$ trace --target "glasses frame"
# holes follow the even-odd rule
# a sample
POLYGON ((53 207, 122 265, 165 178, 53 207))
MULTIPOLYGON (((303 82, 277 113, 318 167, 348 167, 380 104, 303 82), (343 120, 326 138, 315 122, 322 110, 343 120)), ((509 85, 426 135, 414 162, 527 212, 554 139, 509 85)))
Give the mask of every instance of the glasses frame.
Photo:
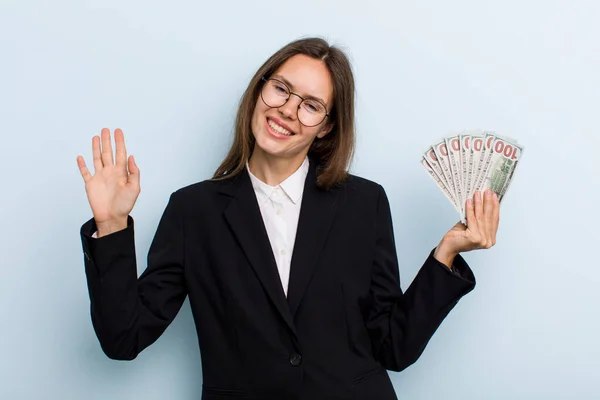
POLYGON ((301 106, 306 99, 298 94, 292 91, 288 85, 284 82, 278 79, 274 78, 267 78, 263 76, 261 79, 263 81, 263 85, 260 92, 261 99, 266 106, 273 108, 280 108, 288 102, 292 95, 294 95, 301 99, 296 111, 296 116, 301 124, 307 127, 314 127, 319 125, 325 121, 330 115, 330 111, 327 111, 327 106, 320 101, 316 99, 308 99, 319 103, 323 106, 326 111, 325 115, 322 120, 318 123, 314 125, 307 125, 302 122, 298 116, 299 110, 301 106), (270 105, 264 100, 263 95, 263 91, 267 82, 273 80, 283 85, 287 90, 289 94, 286 100, 280 105, 276 107, 270 105))

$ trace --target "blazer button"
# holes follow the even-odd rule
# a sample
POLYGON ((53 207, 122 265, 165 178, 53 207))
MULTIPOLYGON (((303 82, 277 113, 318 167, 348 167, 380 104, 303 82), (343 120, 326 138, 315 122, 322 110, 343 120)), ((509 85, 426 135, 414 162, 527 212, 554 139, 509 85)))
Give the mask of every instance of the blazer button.
POLYGON ((290 356, 290 362, 293 366, 297 366, 300 365, 302 357, 299 354, 295 353, 290 356))

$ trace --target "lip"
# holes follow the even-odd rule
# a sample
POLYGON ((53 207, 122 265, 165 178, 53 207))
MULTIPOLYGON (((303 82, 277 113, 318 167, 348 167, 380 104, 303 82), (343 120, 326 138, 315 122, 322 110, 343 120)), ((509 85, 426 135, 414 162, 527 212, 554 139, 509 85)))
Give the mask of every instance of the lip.
POLYGON ((278 119, 273 117, 267 117, 267 119, 270 119, 278 125, 291 132, 294 134, 296 133, 288 126, 278 119))
POLYGON ((278 120, 276 118, 268 117, 267 117, 265 121, 265 125, 268 132, 273 136, 279 139, 288 139, 295 135, 293 131, 286 125, 282 123, 278 120), (270 119, 275 123, 280 126, 289 131, 292 132, 292 135, 284 135, 272 129, 269 125, 269 119, 270 119))

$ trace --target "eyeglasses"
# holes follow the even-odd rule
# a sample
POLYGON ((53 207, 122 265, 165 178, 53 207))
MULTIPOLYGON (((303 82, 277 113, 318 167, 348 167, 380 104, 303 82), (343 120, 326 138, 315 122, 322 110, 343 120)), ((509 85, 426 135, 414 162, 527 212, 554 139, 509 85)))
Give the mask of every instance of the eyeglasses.
POLYGON ((327 107, 320 101, 313 99, 306 99, 295 93, 291 92, 290 88, 283 82, 277 79, 271 78, 267 79, 263 77, 264 84, 261 90, 261 100, 268 106, 274 108, 282 107, 289 99, 293 94, 302 100, 297 109, 297 117, 301 124, 309 127, 313 127, 320 124, 330 115, 327 111, 327 107))

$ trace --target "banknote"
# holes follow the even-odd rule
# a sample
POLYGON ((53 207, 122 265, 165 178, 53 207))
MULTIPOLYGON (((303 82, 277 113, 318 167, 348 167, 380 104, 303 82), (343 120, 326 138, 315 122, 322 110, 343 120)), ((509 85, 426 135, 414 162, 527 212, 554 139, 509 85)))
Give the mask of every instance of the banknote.
POLYGON ((492 145, 496 135, 494 132, 485 132, 483 143, 483 147, 479 153, 479 161, 477 164, 477 168, 475 172, 474 181, 474 185, 470 194, 469 193, 469 197, 472 197, 473 193, 480 187, 485 177, 485 172, 488 166, 491 159, 492 145))
POLYGON ((462 168, 462 164, 460 142, 460 138, 458 134, 457 135, 445 138, 445 142, 448 155, 448 159, 450 167, 451 175, 456 194, 455 198, 459 202, 459 206, 462 215, 464 204, 463 206, 464 192, 461 175, 462 168))
POLYGON ((467 198, 471 198, 474 191, 474 183, 479 162, 480 154, 483 148, 484 137, 483 133, 477 133, 470 136, 472 137, 471 144, 472 142, 471 149, 469 159, 469 163, 467 167, 467 176, 465 177, 466 185, 466 195, 465 202, 467 198))
POLYGON ((465 130, 453 134, 436 141, 426 149, 421 159, 421 163, 438 187, 448 199, 459 214, 462 222, 466 223, 466 211, 465 206, 467 199, 472 198, 475 192, 489 189, 498 194, 500 203, 506 194, 514 177, 515 172, 520 162, 524 149, 515 139, 497 133, 493 131, 473 130, 465 130))
POLYGON ((507 191, 520 160, 523 152, 523 147, 514 142, 510 142, 505 138, 497 136, 493 141, 490 153, 487 157, 489 160, 483 173, 483 178, 477 190, 483 191, 489 189, 497 194, 501 202, 507 191))
POLYGON ((459 135, 460 144, 461 160, 461 183, 463 190, 463 197, 461 200, 462 204, 465 204, 466 199, 467 195, 467 177, 468 167, 471 161, 471 153, 472 135, 464 132, 459 135))
MULTIPOLYGON (((443 187, 442 189, 452 202, 455 208, 459 210, 459 201, 455 197, 453 190, 446 180, 441 167, 440 163, 432 146, 430 146, 425 152, 423 158, 426 162, 426 164, 422 164, 427 168, 431 168, 436 176, 443 187)), ((434 180, 438 181, 435 177, 434 180)))
POLYGON ((432 166, 424 156, 421 160, 422 165, 423 165, 429 174, 431 178, 435 181, 438 187, 450 201, 458 212, 461 213, 462 211, 455 202, 452 194, 449 190, 442 178, 436 173, 432 166))
MULTIPOLYGON (((461 199, 458 197, 452 174, 446 141, 443 137, 442 139, 435 142, 432 146, 435 155, 439 163, 446 183, 450 189, 453 197, 457 202, 461 199)), ((457 204, 459 208, 460 210, 460 204, 457 204)))

